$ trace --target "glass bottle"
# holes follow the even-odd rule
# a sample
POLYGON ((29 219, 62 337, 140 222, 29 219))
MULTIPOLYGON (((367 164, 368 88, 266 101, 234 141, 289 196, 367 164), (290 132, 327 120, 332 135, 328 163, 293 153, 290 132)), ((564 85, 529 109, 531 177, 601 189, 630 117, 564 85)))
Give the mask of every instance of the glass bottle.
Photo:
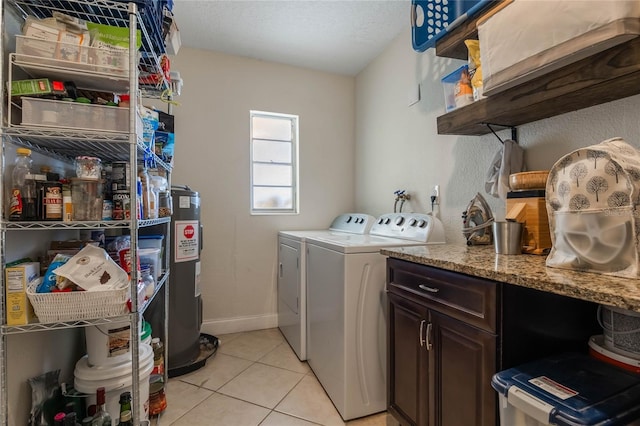
POLYGON ((154 353, 154 365, 153 369, 152 374, 164 375, 164 346, 158 337, 152 338, 152 339, 151 345, 154 353))
POLYGON ((122 393, 119 400, 120 408, 119 422, 118 425, 121 426, 133 426, 132 418, 131 399, 131 393, 127 391, 122 393))
POLYGON ((31 170, 32 165, 31 150, 26 148, 18 148, 16 151, 17 155, 12 173, 12 181, 11 194, 9 198, 9 219, 13 221, 28 220, 37 220, 36 195, 36 187, 31 170))
POLYGON ((96 390, 96 412, 93 417, 91 422, 91 426, 112 426, 112 420, 110 415, 106 410, 106 403, 105 388, 101 387, 96 390))

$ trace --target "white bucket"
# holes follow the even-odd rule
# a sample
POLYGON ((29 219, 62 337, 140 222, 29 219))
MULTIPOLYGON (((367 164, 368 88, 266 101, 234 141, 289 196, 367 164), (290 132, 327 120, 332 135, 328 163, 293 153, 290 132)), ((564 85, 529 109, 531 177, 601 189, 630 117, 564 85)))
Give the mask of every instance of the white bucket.
MULTIPOLYGON (((130 322, 126 320, 124 321, 85 327, 86 348, 88 357, 88 361, 91 366, 101 366, 107 363, 115 363, 130 360, 130 322)), ((147 322, 140 321, 140 335, 141 343, 147 344, 151 345, 151 334, 150 330, 145 330, 145 324, 150 328, 147 322)))
POLYGON ((610 306, 599 305, 598 319, 603 330, 604 340, 604 345, 611 349, 619 349, 640 355, 640 313, 610 306))
MULTIPOLYGON (((123 362, 109 362, 99 367, 89 365, 87 356, 83 356, 76 364, 74 374, 75 379, 74 386, 76 390, 88 394, 87 407, 96 403, 96 390, 100 387, 104 387, 106 396, 106 408, 114 423, 117 424, 119 413, 119 398, 121 393, 132 390, 132 365, 130 360, 123 362)), ((139 413, 141 419, 148 419, 149 405, 149 378, 153 369, 153 351, 150 345, 141 344, 139 348, 139 413)))
POLYGON ((85 327, 86 346, 88 358, 88 363, 93 366, 101 366, 107 363, 115 363, 130 360, 130 320, 123 321, 85 327))

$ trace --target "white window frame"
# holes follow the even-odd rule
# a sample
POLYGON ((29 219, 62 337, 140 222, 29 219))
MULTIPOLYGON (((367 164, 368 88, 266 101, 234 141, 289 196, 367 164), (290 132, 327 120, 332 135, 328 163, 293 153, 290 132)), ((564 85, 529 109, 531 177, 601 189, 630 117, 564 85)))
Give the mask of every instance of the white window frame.
MULTIPOLYGON (((298 154, 299 142, 299 116, 295 115, 252 110, 250 112, 250 211, 251 215, 276 215, 299 214, 299 159, 298 154), (291 178, 292 208, 254 208, 254 188, 263 186, 254 184, 254 175, 253 177, 254 164, 259 164, 262 162, 254 161, 253 117, 286 119, 290 120, 292 140, 290 141, 291 145, 291 178)), ((280 163, 288 165, 290 163, 280 163)), ((279 142, 288 142, 279 140, 279 142)))

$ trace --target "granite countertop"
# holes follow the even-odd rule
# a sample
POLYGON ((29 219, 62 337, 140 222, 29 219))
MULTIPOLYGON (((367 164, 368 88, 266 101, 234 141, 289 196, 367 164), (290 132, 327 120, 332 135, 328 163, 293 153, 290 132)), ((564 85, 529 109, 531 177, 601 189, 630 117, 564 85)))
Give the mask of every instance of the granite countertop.
POLYGON ((446 244, 423 246, 387 248, 381 250, 382 254, 395 258, 493 280, 526 287, 640 312, 640 279, 628 279, 599 274, 546 267, 545 262, 546 256, 524 254, 520 255, 496 255, 493 246, 466 246, 446 244))

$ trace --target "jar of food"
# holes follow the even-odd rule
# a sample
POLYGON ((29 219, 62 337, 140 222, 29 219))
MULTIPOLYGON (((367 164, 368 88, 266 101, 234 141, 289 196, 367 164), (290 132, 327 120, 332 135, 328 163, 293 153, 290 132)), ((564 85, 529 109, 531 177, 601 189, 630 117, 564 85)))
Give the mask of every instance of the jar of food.
POLYGON ((171 195, 169 191, 158 191, 158 217, 162 218, 163 217, 168 217, 172 215, 172 199, 171 195))
POLYGON ((78 178, 85 179, 92 179, 96 180, 101 179, 101 171, 102 173, 101 160, 96 157, 83 156, 79 156, 75 158, 76 168, 76 174, 78 178))

